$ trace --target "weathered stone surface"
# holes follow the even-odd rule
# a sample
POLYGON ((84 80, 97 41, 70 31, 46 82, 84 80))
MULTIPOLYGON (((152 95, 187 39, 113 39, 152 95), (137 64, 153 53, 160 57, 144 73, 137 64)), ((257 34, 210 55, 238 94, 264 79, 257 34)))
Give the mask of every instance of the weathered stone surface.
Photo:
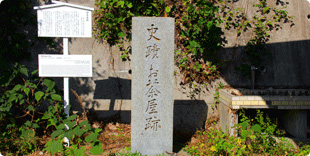
POLYGON ((173 135, 173 101, 174 79, 173 75, 174 67, 174 18, 154 17, 134 17, 133 22, 132 35, 133 33, 132 44, 132 119, 132 132, 131 142, 132 152, 138 151, 143 154, 150 155, 162 154, 166 151, 172 151, 173 135))

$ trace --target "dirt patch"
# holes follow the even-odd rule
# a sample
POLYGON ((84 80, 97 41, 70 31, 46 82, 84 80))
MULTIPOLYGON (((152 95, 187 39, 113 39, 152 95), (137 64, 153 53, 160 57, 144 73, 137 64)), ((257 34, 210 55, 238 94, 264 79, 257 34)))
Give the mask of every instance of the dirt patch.
POLYGON ((102 154, 105 155, 112 154, 116 153, 120 151, 126 147, 130 147, 131 137, 131 125, 127 124, 117 123, 109 123, 103 127, 103 131, 99 137, 99 141, 103 144, 103 150, 106 151, 102 154))

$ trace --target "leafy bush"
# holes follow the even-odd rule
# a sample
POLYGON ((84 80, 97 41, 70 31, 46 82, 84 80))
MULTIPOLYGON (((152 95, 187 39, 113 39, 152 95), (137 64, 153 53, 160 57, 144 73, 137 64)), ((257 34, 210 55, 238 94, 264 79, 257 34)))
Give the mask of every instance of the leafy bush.
MULTIPOLYGON (((55 82, 49 79, 43 78, 39 78, 36 71, 29 73, 28 69, 21 65, 16 64, 11 70, 11 75, 6 82, 1 83, 1 92, 3 92, 0 101, 0 127, 2 134, 0 134, 0 151, 7 153, 22 155, 32 153, 40 148, 39 143, 39 137, 46 137, 50 136, 51 138, 45 145, 44 150, 52 154, 59 153, 66 155, 85 155, 86 148, 85 150, 86 143, 90 143, 91 145, 90 153, 94 155, 102 153, 101 144, 97 139, 98 136, 101 129, 92 129, 87 120, 77 123, 77 115, 73 115, 68 118, 65 117, 63 106, 62 98, 55 86, 55 82), (69 148, 65 148, 63 144, 63 140, 65 137, 69 139, 71 145, 69 148), (47 105, 49 109, 45 109, 47 105)), ((0 77, 0 78, 4 78, 5 76, 0 77)))
POLYGON ((244 115, 244 113, 241 113, 241 123, 238 124, 237 127, 239 134, 242 140, 242 142, 246 143, 247 147, 246 147, 249 152, 252 153, 265 153, 269 154, 274 155, 278 154, 283 155, 287 152, 294 152, 294 147, 290 144, 283 138, 284 132, 278 129, 276 124, 272 123, 271 119, 267 116, 264 116, 262 112, 259 110, 257 110, 257 115, 254 120, 249 118, 244 115), (279 137, 279 141, 277 141, 276 137, 279 137))
MULTIPOLYGON (((56 93, 56 89, 54 87, 55 83, 51 80, 47 79, 41 79, 37 77, 36 72, 29 73, 28 69, 21 65, 16 64, 11 70, 11 76, 7 78, 7 82, 2 81, 1 86, 2 90, 0 91, 4 93, 2 93, 0 101, 0 128, 3 133, 0 136, 0 148, 2 152, 7 150, 11 152, 19 151, 19 154, 26 154, 35 150, 37 146, 37 137, 38 131, 42 130, 39 124, 42 124, 41 120, 42 114, 42 106, 45 101, 52 105, 60 104, 62 100, 60 95, 56 93)), ((2 80, 7 77, 3 75, 2 80)))
POLYGON ((186 147, 186 151, 192 155, 261 155, 300 155, 309 154, 309 146, 307 145, 298 150, 293 147, 293 145, 288 142, 287 139, 283 138, 283 132, 277 129, 277 125, 273 123, 269 117, 264 115, 261 111, 257 110, 257 115, 254 120, 247 117, 241 112, 240 116, 242 117, 241 122, 237 124, 238 136, 230 136, 219 129, 211 128, 205 131, 198 131, 195 135, 192 143, 186 147))
POLYGON ((97 138, 101 129, 92 129, 91 126, 87 120, 85 120, 79 123, 76 123, 77 117, 77 115, 74 115, 70 116, 66 119, 60 119, 62 120, 54 119, 56 115, 50 116, 47 113, 46 116, 43 116, 43 119, 51 119, 48 125, 49 126, 55 126, 56 130, 51 134, 51 139, 47 142, 43 151, 47 151, 51 153, 52 154, 61 153, 64 155, 85 155, 86 150, 85 146, 85 142, 87 143, 91 143, 91 147, 90 152, 93 155, 97 155, 102 153, 103 151, 101 147, 101 143, 97 140, 97 138), (67 147, 63 145, 64 141, 65 138, 69 140, 70 145, 71 146, 67 147))

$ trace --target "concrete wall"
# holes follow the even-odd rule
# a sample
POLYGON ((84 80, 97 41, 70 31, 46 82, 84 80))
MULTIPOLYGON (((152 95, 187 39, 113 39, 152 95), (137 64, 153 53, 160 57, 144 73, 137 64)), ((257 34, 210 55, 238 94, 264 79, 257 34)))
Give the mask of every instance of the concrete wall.
MULTIPOLYGON (((93 55, 93 78, 70 78, 70 87, 81 97, 83 104, 86 108, 96 110, 98 117, 109 117, 121 114, 120 119, 125 122, 130 122, 131 98, 131 75, 129 71, 131 68, 131 61, 124 62, 120 58, 120 54, 117 47, 109 47, 109 45, 104 43, 98 43, 94 38, 71 38, 69 41, 69 54, 89 54, 93 55)), ((287 9, 290 15, 294 16, 295 27, 284 26, 282 30, 277 31, 270 35, 273 36, 268 47, 272 50, 273 58, 271 61, 266 61, 266 74, 257 73, 257 85, 261 86, 288 87, 292 88, 310 86, 310 68, 308 46, 310 36, 309 31, 309 23, 306 17, 310 12, 310 5, 304 0, 288 0, 289 4, 287 9)), ((215 88, 214 83, 206 88, 202 88, 200 92, 196 96, 197 101, 190 99, 191 89, 186 86, 180 85, 181 80, 176 67, 174 94, 175 104, 175 127, 180 129, 187 128, 190 130, 203 127, 205 119, 213 113, 210 105, 213 104, 213 96, 215 88)), ((52 38, 56 44, 55 48, 47 45, 44 39, 35 39, 36 31, 36 27, 30 27, 25 29, 29 32, 29 38, 34 40, 34 44, 31 48, 32 59, 24 62, 33 69, 36 69, 38 64, 37 60, 38 54, 43 54, 62 53, 62 38, 52 38)), ((235 72, 234 67, 239 64, 242 47, 237 50, 236 55, 231 65, 225 67, 222 71, 222 77, 220 81, 233 86, 237 86, 250 87, 250 79, 235 72)), ((231 59, 234 52, 232 47, 235 43, 235 31, 225 31, 228 42, 222 50, 222 58, 231 59)), ((95 8, 95 0, 61 0, 61 1, 95 8)), ((81 107, 76 97, 70 92, 70 103, 74 111, 80 111, 81 107)), ((236 4, 245 7, 252 5, 246 0, 241 0, 236 4)), ((62 78, 55 78, 58 88, 62 88, 62 78)), ((44 4, 44 1, 40 1, 32 0, 32 5, 44 4)), ((240 40, 241 45, 245 45, 244 40, 240 40)), ((129 42, 126 46, 130 46, 129 42)))
MULTIPOLYGON (((310 55, 309 51, 310 25, 307 15, 310 14, 310 4, 305 0, 293 1, 295 0, 285 0, 288 2, 287 9, 289 15, 294 17, 293 21, 295 25, 291 27, 289 24, 284 25, 282 29, 270 33, 271 37, 267 47, 272 52, 272 59, 265 59, 262 65, 266 68, 266 72, 256 71, 256 87, 292 88, 310 88, 310 65, 309 61, 310 55)), ((240 72, 236 72, 234 68, 240 65, 242 61, 242 51, 244 49, 248 38, 236 40, 236 31, 225 31, 225 37, 227 37, 228 43, 222 51, 221 55, 226 60, 231 62, 222 70, 223 77, 227 83, 235 87, 246 87, 250 88, 251 82, 248 76, 241 76, 240 72), (235 44, 239 44, 242 46, 238 48, 233 48, 235 44)), ((240 7, 246 8, 246 13, 248 18, 253 16, 255 10, 251 10, 252 6, 251 1, 240 0, 235 7, 240 7)), ((271 0, 272 4, 270 3, 271 6, 275 6, 275 0, 271 0)))

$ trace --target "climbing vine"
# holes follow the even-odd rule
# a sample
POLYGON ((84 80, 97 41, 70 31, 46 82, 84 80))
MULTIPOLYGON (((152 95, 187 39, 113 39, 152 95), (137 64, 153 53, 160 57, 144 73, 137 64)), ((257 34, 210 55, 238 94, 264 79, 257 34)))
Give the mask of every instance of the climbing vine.
MULTIPOLYGON (((249 38, 245 46, 244 53, 245 58, 243 58, 241 66, 236 69, 239 70, 245 75, 250 73, 251 68, 258 68, 262 67, 264 58, 268 55, 271 59, 271 53, 266 47, 267 42, 271 39, 271 32, 280 30, 284 24, 294 25, 293 20, 293 16, 289 16, 286 10, 287 6, 290 3, 279 0, 276 1, 260 0, 249 8, 234 8, 231 2, 224 4, 221 8, 222 12, 224 12, 223 16, 225 23, 224 28, 228 30, 236 29, 236 40, 244 39, 247 34, 249 38), (255 14, 253 16, 249 16, 249 12, 254 12, 250 10, 255 10, 255 14)), ((238 47, 242 45, 238 42, 233 46, 238 47)))
MULTIPOLYGON (((247 18, 247 11, 243 8, 233 8, 234 4, 239 1, 225 0, 181 0, 183 1, 172 0, 96 0, 97 9, 94 14, 94 19, 96 24, 94 28, 95 35, 98 40, 106 42, 111 46, 118 45, 122 54, 122 59, 129 59, 131 48, 125 47, 123 43, 131 40, 131 29, 132 25, 131 20, 133 16, 166 16, 175 18, 175 40, 176 46, 175 57, 176 65, 180 68, 180 73, 183 77, 182 84, 205 84, 210 83, 220 76, 219 68, 224 62, 218 58, 220 49, 226 43, 223 32, 225 29, 238 31, 236 38, 244 38, 244 32, 250 32, 251 36, 244 51, 246 58, 245 63, 238 69, 243 70, 248 66, 259 66, 263 57, 267 52, 265 45, 270 40, 270 32, 281 28, 282 23, 292 23, 292 18, 285 9, 287 3, 280 0, 272 2, 265 0, 258 0, 252 6, 257 10, 254 16, 247 18), (271 7, 271 3, 275 3, 276 7, 280 5, 282 9, 275 7, 271 7)), ((236 44, 237 48, 241 44, 236 44)))

